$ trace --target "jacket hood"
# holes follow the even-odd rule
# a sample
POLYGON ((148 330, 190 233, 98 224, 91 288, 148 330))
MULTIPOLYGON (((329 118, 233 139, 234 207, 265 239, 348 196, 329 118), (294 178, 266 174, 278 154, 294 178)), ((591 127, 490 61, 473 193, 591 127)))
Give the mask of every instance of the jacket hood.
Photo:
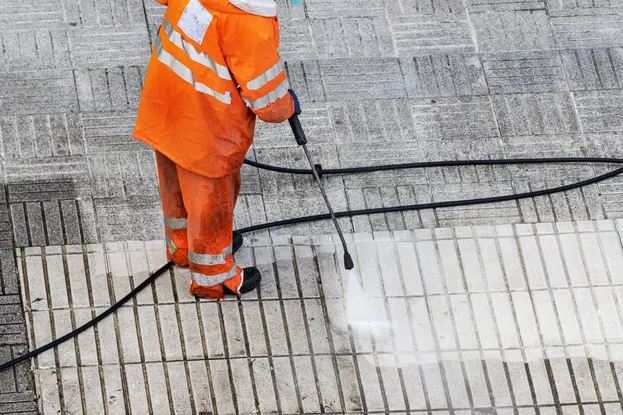
POLYGON ((268 17, 273 17, 277 15, 277 8, 275 0, 229 0, 230 3, 236 7, 251 14, 268 17))

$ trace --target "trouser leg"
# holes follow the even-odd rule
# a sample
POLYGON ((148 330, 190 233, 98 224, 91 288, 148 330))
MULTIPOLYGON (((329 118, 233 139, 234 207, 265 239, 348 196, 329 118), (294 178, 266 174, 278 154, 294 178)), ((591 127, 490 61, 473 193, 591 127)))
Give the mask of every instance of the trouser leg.
POLYGON ((176 164, 161 153, 156 152, 156 159, 164 217, 166 248, 168 261, 174 261, 177 266, 188 265, 187 212, 184 205, 176 164))
POLYGON ((191 294, 214 299, 219 299, 223 297, 223 283, 232 291, 238 293, 242 279, 241 270, 234 262, 232 251, 232 237, 234 208, 240 184, 240 176, 239 172, 220 178, 207 178, 188 171, 178 166, 178 174, 185 206, 188 213, 188 256, 192 279, 191 288, 191 294))

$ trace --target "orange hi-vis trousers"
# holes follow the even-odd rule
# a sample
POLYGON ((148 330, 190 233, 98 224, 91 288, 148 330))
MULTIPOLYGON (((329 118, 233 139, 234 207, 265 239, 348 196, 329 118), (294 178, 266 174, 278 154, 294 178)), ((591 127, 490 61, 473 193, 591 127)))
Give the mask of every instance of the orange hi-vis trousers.
POLYGON ((238 293, 242 281, 241 268, 234 263, 232 251, 232 237, 234 209, 240 188, 240 170, 221 178, 208 178, 184 169, 157 151, 156 157, 164 217, 167 257, 178 266, 189 265, 192 278, 190 294, 213 299, 223 299, 223 283, 233 292, 238 293))

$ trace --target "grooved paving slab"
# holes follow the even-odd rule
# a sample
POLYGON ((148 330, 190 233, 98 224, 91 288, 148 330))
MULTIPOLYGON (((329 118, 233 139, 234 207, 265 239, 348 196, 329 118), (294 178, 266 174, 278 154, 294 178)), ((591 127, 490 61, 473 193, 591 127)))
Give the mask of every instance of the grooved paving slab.
POLYGON ((86 69, 75 70, 74 73, 81 112, 92 111, 120 110, 137 109, 146 69, 144 66, 133 66, 132 65, 108 68, 101 68, 97 67, 86 69))
MULTIPOLYGON (((43 412, 100 413, 283 413, 398 413, 406 411, 450 411, 454 413, 511 413, 518 407, 541 413, 563 413, 593 406, 613 415, 621 410, 623 371, 623 273, 623 221, 595 221, 443 228, 409 231, 358 233, 347 236, 356 264, 356 276, 367 296, 365 306, 376 325, 356 324, 346 316, 353 287, 340 264, 339 240, 335 236, 250 238, 236 256, 240 265, 256 264, 265 276, 260 290, 244 297, 243 301, 199 301, 188 294, 190 276, 187 268, 173 268, 108 319, 65 344, 38 357, 33 366, 43 412)), ((37 347, 98 315, 166 262, 163 241, 24 248, 16 253, 24 294, 31 347, 37 347)))
POLYGON ((0 117, 0 132, 2 136, 2 151, 5 158, 14 159, 34 157, 61 156, 84 154, 82 124, 79 116, 73 113, 49 114, 45 113, 32 115, 17 115, 0 117))
MULTIPOLYGON (((623 157, 623 3, 619 0, 308 0, 298 7, 286 0, 276 0, 281 31, 280 53, 303 108, 302 120, 315 161, 325 169, 439 160, 535 157, 623 157)), ((210 332, 209 346, 191 349, 189 343, 209 344, 198 338, 178 340, 165 334, 152 356, 138 346, 126 349, 129 364, 101 349, 99 359, 70 350, 60 354, 62 370, 43 369, 36 374, 39 384, 63 384, 60 396, 45 388, 38 391, 39 401, 68 413, 92 412, 125 413, 126 404, 136 413, 199 413, 203 400, 188 401, 188 391, 208 397, 207 411, 222 413, 281 410, 285 413, 316 412, 423 414, 433 406, 438 414, 468 414, 475 408, 496 404, 495 414, 617 414, 620 392, 607 381, 596 392, 589 382, 601 382, 600 370, 619 372, 620 350, 530 343, 522 351, 485 344, 487 338, 452 331, 472 326, 449 321, 449 309, 468 316, 463 299, 432 300, 425 310, 438 317, 430 326, 466 339, 465 349, 447 348, 453 336, 436 340, 418 356, 418 371, 394 370, 406 349, 387 356, 374 351, 383 345, 372 341, 362 353, 352 353, 350 339, 334 337, 330 348, 321 317, 342 315, 335 295, 320 305, 319 285, 305 290, 284 285, 260 302, 248 302, 239 310, 240 321, 224 323, 225 348, 218 331, 210 332), (558 388, 535 388, 534 380, 546 379, 558 388), (213 359, 209 368, 200 360, 208 353, 213 359), (591 378, 577 378, 576 372, 591 372, 591 378), (85 393, 85 400, 62 400, 85 393), (159 363, 173 349, 170 361, 159 363)), ((164 237, 154 152, 131 137, 148 62, 165 8, 153 0, 0 0, 0 339, 0 363, 26 351, 26 331, 13 249, 36 248, 64 268, 61 254, 47 255, 60 247, 91 247, 131 240, 154 241, 164 237)), ((450 167, 323 177, 336 210, 375 208, 527 192, 569 184, 611 171, 615 165, 598 164, 450 167)), ((569 192, 495 205, 390 213, 339 219, 347 232, 393 232, 459 226, 535 224, 623 219, 623 177, 569 192)), ((235 220, 237 228, 327 211, 311 177, 266 172, 246 165, 235 220)), ((255 143, 247 157, 259 162, 294 168, 308 168, 288 126, 257 123, 255 143)), ((0 374, 0 413, 36 413, 33 378, 28 365, 0 374)), ((180 311, 168 299, 165 308, 122 317, 121 326, 140 326, 136 346, 146 331, 175 324, 180 311)), ((106 305, 98 301, 70 312, 70 302, 94 286, 80 287, 49 316, 50 328, 72 327, 106 305)), ((330 221, 259 231, 255 238, 297 238, 334 232, 330 221)), ((507 303, 524 304, 526 292, 490 300, 500 319, 513 315, 507 303)), ((257 258, 287 258, 288 248, 254 248, 257 258)), ((317 258, 333 254, 329 245, 316 244, 317 258)), ((599 267, 598 257, 585 256, 588 269, 599 267)), ((517 344, 511 329, 497 340, 517 344)), ((403 306, 392 301, 384 304, 391 315, 403 306)), ((520 326, 516 335, 524 339, 532 329, 520 326)), ((201 309, 188 321, 202 325, 201 309)), ((556 304, 573 304, 562 293, 556 304)), ((46 290, 43 283, 20 288, 46 290)), ((214 315, 232 315, 224 307, 214 315)), ((28 259, 42 257, 28 250, 28 259)))
MULTIPOLYGON (((443 159, 530 156, 611 156, 620 154, 620 105, 623 64, 620 11, 613 2, 587 4, 563 2, 431 1, 412 0, 361 2, 307 1, 303 8, 280 0, 281 50, 291 81, 306 109, 301 117, 319 164, 329 168, 443 159)), ((155 237, 161 233, 154 158, 150 149, 131 138, 148 58, 164 8, 152 1, 124 0, 66 0, 49 3, 49 12, 41 12, 32 1, 21 8, 2 2, 0 16, 11 23, 0 30, 0 140, 6 178, 10 183, 18 175, 30 186, 32 167, 44 160, 44 172, 81 165, 61 179, 70 181, 80 176, 79 195, 62 197, 60 208, 52 207, 51 219, 68 212, 69 236, 58 232, 59 225, 52 225, 51 236, 39 237, 28 219, 31 212, 34 223, 45 223, 44 206, 13 206, 16 244, 30 247, 48 243, 126 239, 131 231, 155 237), (137 215, 126 209, 134 204, 145 212, 137 215), (33 30, 18 29, 25 22, 33 22, 33 30), (140 217, 136 223, 125 223, 130 217, 140 217)), ((460 192, 477 195, 480 187, 468 168, 447 175, 425 174, 426 181, 396 184, 373 175, 361 181, 346 177, 334 195, 350 209, 362 207, 362 199, 375 208, 403 200, 439 200, 439 195, 455 194, 457 180, 465 184, 460 192), (353 189, 354 183, 365 183, 365 188, 353 189)), ((613 180, 584 189, 577 202, 563 195, 523 202, 502 216, 513 222, 621 218, 620 182, 613 180), (536 214, 533 205, 558 214, 536 214)), ((492 176, 497 186, 483 187, 483 194, 492 194, 490 189, 524 191, 587 178, 608 166, 578 167, 542 166, 513 168, 514 174, 507 179, 501 167, 492 176), (538 178, 539 171, 556 173, 538 178)), ((287 127, 258 123, 256 144, 247 157, 270 163, 306 167, 287 127)), ((300 178, 247 171, 242 193, 261 200, 283 179, 302 193, 316 192, 314 182, 300 178)), ((466 224, 499 223, 493 207, 455 214, 466 224)), ((399 215, 380 216, 396 230, 411 222, 399 215)), ((51 202, 44 191, 31 194, 28 203, 51 202)), ((270 218, 287 219, 293 213, 289 208, 269 212, 270 218)), ((358 231, 370 230, 357 225, 367 221, 356 218, 346 225, 358 231)), ((434 226, 442 226, 447 213, 434 212, 434 226)), ((306 227, 297 227, 291 233, 301 235, 306 227)))
POLYGON ((327 99, 334 101, 342 99, 384 99, 405 97, 404 83, 397 60, 393 59, 364 59, 360 60, 332 60, 319 62, 320 76, 322 77, 327 99))
POLYGON ((78 68, 96 68, 110 66, 117 66, 121 64, 132 65, 142 65, 148 60, 150 53, 149 37, 143 25, 109 28, 103 28, 73 29, 68 31, 73 67, 78 68))
POLYGON ((472 19, 476 35, 476 41, 480 51, 487 52, 542 50, 555 49, 556 45, 547 14, 545 10, 523 10, 514 12, 509 11, 474 13, 472 19))
POLYGON ((111 1, 103 0, 63 0, 66 17, 71 26, 91 27, 95 28, 100 27, 121 26, 131 24, 144 24, 144 6, 141 0, 115 0, 111 1))
POLYGON ((30 71, 20 71, 3 73, 0 79, 0 96, 2 100, 0 104, 0 115, 14 115, 37 114, 49 112, 61 113, 67 111, 77 111, 77 98, 72 74, 70 70, 38 69, 30 71))
POLYGON ((471 95, 487 95, 487 86, 480 58, 475 54, 438 54, 440 55, 418 56, 411 58, 402 58, 400 62, 405 79, 407 90, 410 98, 471 95))
POLYGON ((307 0, 306 5, 307 13, 309 18, 332 17, 340 16, 341 17, 354 17, 381 16, 385 15, 385 6, 383 0, 307 0))
POLYGON ((602 48, 570 50, 562 51, 561 54, 563 60, 563 64, 569 80, 569 84, 572 90, 620 89, 623 76, 623 48, 619 47, 612 48, 602 48))
POLYGON ((565 49, 581 49, 586 48, 620 46, 623 42, 623 27, 620 25, 623 18, 623 12, 618 8, 600 7, 598 8, 579 8, 556 10, 550 11, 550 19, 553 33, 560 48, 565 49))
POLYGON ((475 49, 474 40, 470 32, 469 22, 464 14, 443 13, 439 14, 392 17, 390 21, 391 29, 399 56, 415 56, 423 54, 457 52, 470 52, 475 49))
POLYGON ((519 52, 487 53, 482 56, 482 62, 491 93, 493 94, 534 93, 560 91, 565 91, 569 89, 566 81, 560 56, 557 51, 533 51, 529 52, 519 52))
MULTIPOLYGON (((0 37, 3 47, 0 53, 0 65, 4 71, 20 71, 42 69, 57 69, 70 67, 69 50, 67 35, 66 31, 59 28, 54 30, 53 25, 48 25, 49 29, 45 28, 23 31, 8 31, 0 33, 0 37)), ((16 9, 19 6, 9 6, 16 9)), ((48 7, 52 5, 48 3, 48 7)))
POLYGON ((315 19, 310 21, 312 34, 315 41, 314 49, 318 57, 325 58, 354 56, 392 56, 394 52, 393 42, 386 18, 378 17, 368 17, 364 18, 315 19))
POLYGON ((41 7, 41 3, 35 0, 26 0, 22 1, 18 4, 11 0, 2 0, 0 3, 0 17, 3 24, 3 30, 16 30, 23 29, 27 30, 35 28, 61 27, 65 21, 63 6, 63 0, 48 0, 45 7, 41 7))

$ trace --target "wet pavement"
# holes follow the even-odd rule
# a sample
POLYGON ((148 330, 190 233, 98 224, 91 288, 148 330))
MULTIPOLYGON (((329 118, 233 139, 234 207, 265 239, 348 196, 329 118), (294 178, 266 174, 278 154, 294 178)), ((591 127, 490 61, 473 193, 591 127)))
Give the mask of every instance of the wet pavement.
MULTIPOLYGON (((0 413, 280 413, 591 414, 620 414, 623 312, 621 308, 623 181, 621 177, 562 194, 494 205, 372 215, 340 220, 354 248, 373 325, 347 325, 346 301, 347 275, 342 275, 329 221, 256 232, 236 258, 244 264, 260 264, 267 278, 259 294, 241 302, 199 303, 187 296, 188 270, 177 269, 97 328, 57 350, 0 374, 0 413)), ((307 0, 299 7, 278 0, 282 56, 304 111, 301 117, 315 159, 325 168, 456 159, 572 156, 623 157, 623 12, 620 1, 366 0, 307 0)), ((130 138, 148 58, 164 8, 150 0, 0 0, 0 362, 8 361, 88 320, 124 295, 163 262, 162 219, 153 151, 130 138)), ((329 196, 338 211, 509 194, 572 183, 615 168, 604 164, 580 164, 419 169, 324 178, 329 196)), ((326 211, 312 179, 245 168, 235 224, 240 227, 326 211)), ((259 125, 249 158, 275 165, 304 168, 307 164, 287 125, 259 125)))
MULTIPOLYGON (((356 275, 366 297, 366 324, 351 321, 347 312, 349 287, 346 271, 341 271, 338 237, 253 239, 236 256, 242 265, 257 264, 266 278, 260 290, 240 301, 200 302, 188 294, 189 269, 173 269, 106 322, 37 359, 33 369, 44 413, 197 413, 376 413, 531 414, 620 414, 623 371, 623 261, 623 222, 602 221, 573 223, 445 228, 354 234, 349 239, 356 264, 356 275)), ((161 241, 139 243, 133 242, 22 249, 17 257, 27 308, 27 324, 35 348, 96 316, 165 263, 161 241)))

